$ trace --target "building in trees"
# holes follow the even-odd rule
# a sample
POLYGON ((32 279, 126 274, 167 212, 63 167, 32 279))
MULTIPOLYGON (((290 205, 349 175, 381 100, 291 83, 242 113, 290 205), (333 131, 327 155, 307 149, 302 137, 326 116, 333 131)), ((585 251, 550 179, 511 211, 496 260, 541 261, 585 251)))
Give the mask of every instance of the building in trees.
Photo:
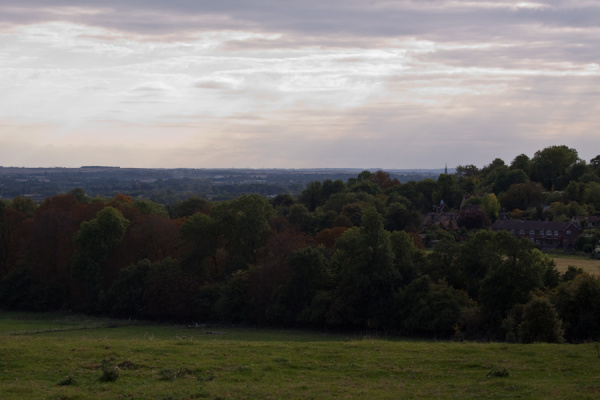
POLYGON ((544 247, 561 248, 568 249, 573 248, 577 237, 583 233, 581 226, 572 221, 565 222, 553 221, 536 221, 514 220, 498 220, 492 226, 492 230, 497 231, 508 231, 518 238, 524 237, 530 239, 540 246, 544 247))

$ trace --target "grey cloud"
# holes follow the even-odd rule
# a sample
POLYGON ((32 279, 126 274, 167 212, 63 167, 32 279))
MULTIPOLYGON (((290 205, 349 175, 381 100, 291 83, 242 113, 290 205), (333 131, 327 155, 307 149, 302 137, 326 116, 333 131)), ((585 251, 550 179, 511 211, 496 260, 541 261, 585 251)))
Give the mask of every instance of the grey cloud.
POLYGON ((551 7, 539 9, 524 9, 446 6, 443 1, 418 2, 338 1, 327 2, 311 0, 296 2, 268 0, 240 0, 200 1, 178 0, 165 1, 119 0, 95 1, 53 0, 49 1, 33 0, 5 0, 0 8, 6 20, 18 23, 46 20, 69 19, 78 22, 149 34, 210 29, 252 29, 327 36, 336 35, 383 37, 414 35, 430 37, 438 40, 460 38, 465 41, 471 39, 512 37, 520 26, 544 25, 556 27, 588 27, 597 26, 600 19, 600 8, 589 2, 554 2, 551 7), (101 5, 99 13, 77 13, 77 7, 97 8, 101 5), (52 12, 59 7, 72 7, 70 14, 52 12))
POLYGON ((505 47, 474 48, 442 49, 430 53, 414 56, 422 62, 436 62, 451 66, 464 67, 482 67, 489 68, 498 67, 518 69, 533 69, 544 68, 543 63, 554 63, 575 60, 579 63, 600 63, 600 58, 596 50, 599 43, 587 43, 576 46, 565 43, 562 47, 555 42, 534 43, 520 43, 505 47))

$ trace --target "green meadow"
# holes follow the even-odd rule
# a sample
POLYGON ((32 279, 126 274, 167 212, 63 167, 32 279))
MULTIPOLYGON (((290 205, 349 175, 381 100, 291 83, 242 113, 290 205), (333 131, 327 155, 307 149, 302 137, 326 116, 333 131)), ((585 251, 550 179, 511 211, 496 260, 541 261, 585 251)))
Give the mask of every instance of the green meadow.
POLYGON ((355 399, 561 399, 597 399, 600 394, 600 346, 596 343, 572 344, 533 344, 529 345, 497 343, 420 341, 367 335, 222 327, 189 328, 181 326, 99 320, 58 314, 35 314, 1 313, 0 318, 0 399, 355 399))

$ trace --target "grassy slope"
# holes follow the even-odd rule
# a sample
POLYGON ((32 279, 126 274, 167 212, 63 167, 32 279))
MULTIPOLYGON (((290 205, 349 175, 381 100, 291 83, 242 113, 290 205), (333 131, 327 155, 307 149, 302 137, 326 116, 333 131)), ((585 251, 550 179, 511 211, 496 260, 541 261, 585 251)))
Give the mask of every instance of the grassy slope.
POLYGON ((288 331, 266 331, 226 329, 227 333, 207 334, 203 330, 147 325, 22 335, 0 335, 0 399, 116 399, 120 398, 153 399, 322 399, 473 398, 555 398, 596 399, 600 394, 600 358, 596 344, 570 345, 430 342, 385 340, 288 331), (118 381, 110 383, 100 383, 102 359, 112 359, 114 364, 120 365, 118 381), (504 368, 511 374, 507 377, 488 377, 489 370, 504 368), (75 383, 67 386, 57 385, 69 374, 75 383))

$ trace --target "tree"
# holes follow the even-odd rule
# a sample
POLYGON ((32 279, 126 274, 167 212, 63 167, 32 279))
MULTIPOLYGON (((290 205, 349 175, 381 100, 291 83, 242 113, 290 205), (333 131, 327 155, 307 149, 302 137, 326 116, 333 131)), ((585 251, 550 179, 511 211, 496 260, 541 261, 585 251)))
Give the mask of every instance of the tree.
POLYGON ((435 284, 427 275, 415 280, 399 291, 399 296, 396 308, 398 312, 396 316, 397 323, 400 327, 413 334, 430 334, 448 336, 452 334, 464 308, 474 308, 475 304, 464 292, 453 289, 443 280, 435 284))
POLYGON ((199 285, 197 280, 184 272, 176 261, 172 259, 166 259, 152 264, 145 281, 145 289, 143 295, 144 312, 148 317, 164 319, 176 319, 180 320, 193 318, 195 307, 195 300, 199 285))
POLYGON ((33 218, 37 209, 37 205, 32 199, 26 198, 16 197, 11 201, 10 207, 23 213, 29 218, 33 218))
POLYGON ((345 192, 347 189, 346 185, 343 181, 339 179, 334 181, 328 179, 322 182, 321 193, 323 202, 327 201, 331 195, 345 192))
POLYGON ((544 287, 548 269, 554 269, 555 265, 551 258, 537 250, 534 243, 526 238, 517 239, 508 232, 496 232, 493 237, 493 245, 496 249, 496 255, 495 262, 489 268, 480 285, 478 300, 482 310, 490 322, 500 321, 515 304, 526 304, 530 299, 533 291, 544 287))
POLYGON ((508 173, 508 168, 503 160, 499 158, 496 158, 489 164, 483 167, 480 174, 481 178, 481 188, 486 191, 493 191, 497 194, 502 191, 506 190, 508 183, 507 177, 508 173))
POLYGON ((25 223, 27 218, 25 214, 11 207, 7 207, 3 201, 0 201, 0 281, 13 269, 17 266, 23 240, 25 236, 25 223))
POLYGON ((31 272, 38 282, 62 288, 56 297, 60 307, 78 308, 84 301, 85 294, 81 287, 72 278, 72 262, 76 247, 74 241, 74 236, 84 221, 93 219, 97 213, 105 205, 101 202, 81 203, 71 194, 48 197, 40 206, 34 217, 27 226, 27 230, 24 236, 23 247, 28 251, 20 253, 21 261, 31 272))
POLYGON ((507 176, 507 181, 508 187, 509 187, 514 184, 528 182, 529 178, 526 172, 520 169, 512 169, 508 171, 507 176))
POLYGON ((101 291, 107 288, 109 283, 104 281, 105 274, 103 270, 110 251, 114 250, 124 237, 129 221, 116 209, 110 206, 99 211, 94 219, 82 223, 74 238, 77 250, 74 256, 71 270, 74 278, 85 285, 87 297, 87 307, 89 311, 96 311, 96 307, 101 291))
POLYGON ((389 231, 399 231, 403 230, 416 231, 420 228, 421 222, 421 215, 417 211, 408 209, 405 204, 398 202, 393 202, 385 210, 385 228, 389 231))
POLYGON ((500 203, 495 194, 491 193, 487 193, 483 195, 481 205, 482 210, 485 214, 490 220, 491 222, 495 222, 498 217, 499 212, 501 207, 500 203))
POLYGON ((373 206, 364 211, 362 219, 362 227, 349 229, 336 241, 334 254, 332 259, 334 278, 338 283, 333 293, 332 303, 327 315, 327 320, 329 324, 368 327, 377 327, 384 326, 388 323, 392 309, 394 293, 399 281, 399 273, 394 264, 394 254, 391 247, 390 234, 383 229, 383 219, 373 206))
POLYGON ((199 212, 206 214, 208 214, 210 210, 210 203, 206 200, 197 196, 193 196, 179 203, 175 206, 174 215, 176 218, 187 217, 191 216, 199 212))
POLYGON ((82 188, 74 188, 67 194, 69 194, 75 198, 78 202, 83 203, 88 203, 89 199, 85 192, 82 188))
POLYGON ((319 206, 323 204, 322 185, 320 181, 313 181, 308 184, 299 197, 299 202, 303 204, 307 207, 309 211, 313 211, 319 206))
MULTIPOLYGON (((407 196, 416 207, 419 207, 420 212, 431 212, 433 205, 439 203, 439 198, 433 198, 437 196, 433 195, 436 191, 438 186, 437 182, 432 179, 425 179, 414 184, 414 196, 412 197, 407 196)), ((400 187, 409 189, 410 186, 405 184, 400 187)), ((402 194, 401 192, 398 193, 402 194)))
POLYGON ((568 183, 568 175, 572 166, 580 160, 577 151, 564 145, 559 146, 551 146, 536 152, 531 161, 530 169, 531 169, 530 175, 532 179, 540 183, 548 190, 562 190, 568 183))
POLYGON ((244 195, 234 200, 220 203, 212 207, 210 215, 214 220, 218 229, 218 233, 224 240, 223 246, 227 254, 227 264, 225 272, 230 273, 240 269, 244 269, 256 263, 257 251, 267 237, 271 229, 269 222, 275 212, 267 200, 261 195, 253 194, 251 195, 244 195))
POLYGON ((377 185, 383 190, 385 190, 391 187, 400 185, 400 180, 399 182, 397 178, 391 179, 390 174, 381 170, 378 170, 370 176, 370 180, 377 185))
POLYGON ((584 203, 595 208, 596 210, 600 210, 600 183, 596 182, 589 182, 585 187, 583 196, 584 200, 584 203))
POLYGON ((146 199, 137 199, 133 202, 133 206, 140 211, 140 213, 145 215, 150 214, 164 216, 168 216, 168 213, 164 205, 156 203, 146 199))
POLYGON ((260 324, 265 322, 289 324, 294 321, 295 313, 286 311, 287 306, 280 297, 292 274, 292 269, 288 261, 292 254, 304 248, 314 241, 311 237, 293 229, 289 229, 272 235, 266 240, 264 245, 259 249, 256 264, 251 266, 247 275, 249 285, 248 290, 249 317, 254 322, 260 324))
POLYGON ((460 183, 462 179, 467 178, 478 175, 480 171, 479 170, 475 165, 470 164, 468 165, 459 165, 456 167, 456 171, 455 173, 460 183))
POLYGON ((288 257, 288 262, 290 270, 290 274, 286 282, 281 287, 277 294, 275 309, 279 310, 279 320, 290 325, 295 322, 309 322, 311 318, 308 316, 312 314, 311 305, 315 296, 319 290, 328 289, 330 284, 331 279, 327 272, 326 267, 327 263, 322 251, 311 246, 308 246, 296 251, 288 257))
POLYGON ((512 185, 504 194, 500 196, 500 203, 508 210, 518 209, 523 210, 540 205, 544 197, 543 192, 543 187, 538 183, 530 181, 526 183, 512 185))
POLYGON ((518 332, 520 340, 524 343, 542 342, 555 343, 560 343, 564 342, 562 324, 554 307, 546 297, 535 297, 526 304, 523 311, 522 321, 519 325, 518 332))
POLYGON ((454 176, 454 175, 445 174, 441 174, 438 179, 436 187, 432 197, 436 204, 442 201, 450 207, 453 208, 457 208, 460 204, 463 194, 460 189, 454 176))
POLYGON ((283 193, 276 196, 272 199, 271 203, 274 208, 279 208, 281 207, 286 208, 291 206, 295 204, 295 199, 288 193, 283 193))
POLYGON ((457 219, 457 225, 462 228, 463 227, 469 230, 476 229, 481 229, 490 225, 490 220, 488 216, 482 211, 478 209, 466 209, 459 212, 457 219))
POLYGON ((113 271, 113 275, 108 278, 111 280, 116 279, 119 270, 142 259, 147 259, 153 262, 167 258, 177 256, 178 245, 180 240, 180 233, 181 221, 177 220, 172 220, 168 217, 164 215, 131 213, 129 217, 130 224, 121 243, 111 255, 107 261, 113 271))
POLYGON ((149 260, 144 259, 120 271, 119 277, 108 290, 102 305, 105 312, 107 312, 111 315, 121 317, 143 317, 147 315, 146 310, 147 306, 144 302, 144 297, 147 286, 147 279, 153 267, 149 260))
POLYGON ((573 273, 574 277, 561 283, 556 289, 553 295, 552 300, 564 324, 566 338, 571 341, 596 340, 600 339, 600 279, 585 272, 583 273, 573 273))
POLYGON ((217 253, 219 246, 219 240, 218 227, 215 220, 207 214, 197 213, 189 217, 181 227, 180 231, 181 235, 181 263, 182 269, 190 274, 199 278, 201 282, 214 282, 223 274, 217 260, 217 253))
POLYGON ((426 262, 425 253, 416 247, 414 239, 411 235, 416 235, 413 233, 408 233, 404 231, 396 231, 391 233, 390 238, 390 242, 394 256, 394 263, 398 276, 398 285, 405 285, 417 278, 421 273, 426 262))
POLYGON ((513 170, 521 170, 525 172, 526 173, 528 173, 530 166, 531 161, 529 157, 528 156, 524 154, 519 154, 521 155, 516 156, 514 160, 511 162, 510 169, 513 170))

